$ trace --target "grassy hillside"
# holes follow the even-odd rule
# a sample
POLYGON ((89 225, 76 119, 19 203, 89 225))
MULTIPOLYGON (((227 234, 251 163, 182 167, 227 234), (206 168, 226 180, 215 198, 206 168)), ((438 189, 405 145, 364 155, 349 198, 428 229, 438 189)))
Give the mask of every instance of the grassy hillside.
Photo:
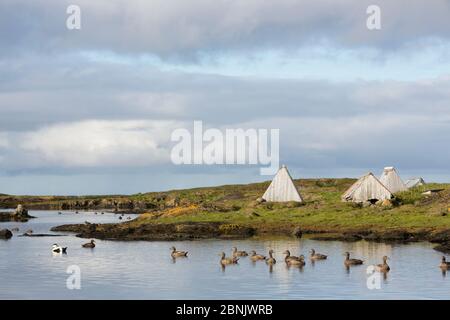
POLYGON ((57 209, 75 209, 74 205, 79 204, 81 209, 122 208, 143 213, 137 220, 125 223, 124 227, 138 227, 145 224, 164 223, 213 222, 251 226, 261 232, 272 233, 286 231, 298 226, 309 232, 347 232, 366 230, 378 231, 403 230, 418 232, 450 230, 450 184, 431 184, 398 194, 393 206, 378 206, 363 207, 355 204, 341 202, 340 198, 343 193, 355 180, 351 179, 303 179, 294 181, 306 202, 300 205, 293 203, 257 203, 256 199, 261 196, 270 182, 242 185, 232 185, 140 194, 125 196, 55 197, 16 197, 6 196, 0 197, 0 205, 8 203, 12 206, 21 203, 30 208, 43 207, 57 209), (428 196, 422 195, 422 192, 430 189, 445 189, 441 192, 428 196))
POLYGON ((181 199, 188 199, 194 203, 201 202, 196 205, 181 206, 159 212, 151 212, 142 215, 134 224, 161 222, 167 223, 195 221, 200 222, 209 222, 216 221, 246 225, 250 225, 261 230, 290 229, 294 226, 300 226, 307 231, 330 232, 337 231, 341 232, 345 230, 350 231, 366 229, 375 230, 400 229, 416 231, 421 229, 428 230, 444 230, 450 228, 450 184, 433 184, 397 194, 395 205, 386 207, 378 206, 363 207, 350 203, 345 203, 340 200, 341 194, 355 181, 351 179, 322 179, 318 180, 296 180, 295 183, 299 188, 306 204, 300 205, 293 203, 282 204, 268 203, 259 204, 254 201, 263 193, 268 183, 240 186, 228 186, 180 191, 176 193, 181 199), (424 196, 421 192, 430 189, 445 189, 430 196, 424 196))

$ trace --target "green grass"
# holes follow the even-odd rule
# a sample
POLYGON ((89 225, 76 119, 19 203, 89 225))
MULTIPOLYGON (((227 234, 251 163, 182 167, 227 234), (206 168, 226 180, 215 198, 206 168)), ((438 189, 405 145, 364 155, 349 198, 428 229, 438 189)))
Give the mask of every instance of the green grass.
POLYGON ((270 182, 241 185, 232 185, 161 192, 143 193, 127 196, 51 197, 20 197, 0 196, 0 207, 3 200, 19 202, 32 207, 34 203, 58 206, 64 201, 113 199, 119 201, 138 201, 154 205, 155 209, 127 224, 135 226, 148 223, 214 222, 248 225, 261 230, 281 230, 299 226, 305 230, 325 232, 339 232, 359 230, 381 230, 398 229, 414 231, 443 230, 450 228, 450 184, 430 184, 397 194, 394 207, 383 207, 379 206, 363 207, 350 203, 341 202, 340 197, 355 180, 351 179, 303 179, 294 181, 306 202, 299 206, 291 204, 267 203, 257 204, 255 200, 263 194, 270 182), (176 215, 170 215, 175 199, 180 208, 193 208, 176 215), (422 192, 431 189, 445 189, 437 194, 425 197, 422 192))
POLYGON ((228 208, 236 207, 240 209, 222 212, 205 210, 200 209, 196 211, 185 215, 154 218, 148 215, 143 216, 133 224, 152 223, 211 222, 236 223, 269 230, 288 228, 295 226, 300 226, 306 230, 322 232, 350 231, 367 229, 378 230, 400 229, 414 231, 425 230, 442 230, 450 228, 450 215, 449 208, 450 184, 433 184, 396 194, 396 207, 383 207, 379 206, 363 207, 350 203, 341 202, 340 195, 355 181, 351 179, 322 179, 320 180, 299 180, 295 181, 305 199, 305 204, 297 207, 287 204, 277 204, 265 203, 256 205, 254 200, 262 194, 268 183, 242 186, 230 186, 189 190, 185 190, 178 196, 185 196, 194 201, 200 199, 192 194, 203 195, 201 203, 206 204, 211 203, 228 208), (425 196, 421 192, 430 189, 445 189, 437 195, 425 196), (235 199, 226 197, 237 193, 241 194, 241 198, 235 199))

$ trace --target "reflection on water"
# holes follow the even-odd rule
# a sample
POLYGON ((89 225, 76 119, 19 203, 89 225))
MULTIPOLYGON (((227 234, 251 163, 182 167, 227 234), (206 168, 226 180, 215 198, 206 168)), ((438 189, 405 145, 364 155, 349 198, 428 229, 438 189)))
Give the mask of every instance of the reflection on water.
POLYGON ((30 213, 38 218, 25 223, 0 223, 0 229, 19 227, 19 231, 8 241, 0 240, 0 299, 22 298, 27 299, 83 299, 87 298, 110 299, 299 299, 303 298, 334 299, 394 299, 418 298, 450 299, 450 280, 438 268, 442 254, 433 250, 430 243, 388 244, 361 241, 353 243, 274 238, 232 241, 217 240, 170 242, 126 242, 97 240, 95 249, 81 248, 87 240, 70 235, 58 237, 17 237, 27 229, 33 229, 34 233, 48 233, 52 226, 68 223, 95 223, 120 222, 115 214, 76 213, 42 211, 30 213), (219 253, 225 251, 229 257, 233 246, 246 251, 255 250, 260 254, 268 255, 269 248, 274 250, 275 265, 268 265, 263 261, 252 262, 248 257, 241 257, 238 264, 221 267, 219 253), (372 290, 367 288, 367 266, 381 263, 384 255, 390 257, 391 272, 381 277, 381 288, 372 290), (67 268, 76 265, 81 269, 81 290, 66 289, 67 268), (282 253, 289 249, 293 255, 305 254, 306 266, 286 266, 282 253), (347 251, 351 252, 352 257, 365 260, 364 265, 345 268, 343 254, 347 251), (308 253, 311 248, 328 256, 327 260, 311 262, 308 258, 308 253), (179 250, 189 251, 189 257, 173 260, 170 254, 172 245, 179 250), (52 255, 51 248, 54 243, 67 247, 67 255, 52 255))

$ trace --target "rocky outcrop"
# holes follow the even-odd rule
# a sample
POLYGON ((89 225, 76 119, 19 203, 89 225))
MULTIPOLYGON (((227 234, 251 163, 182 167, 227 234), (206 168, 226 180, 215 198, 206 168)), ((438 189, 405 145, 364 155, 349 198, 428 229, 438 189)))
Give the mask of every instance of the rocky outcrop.
POLYGON ((256 231, 252 228, 235 224, 227 224, 211 222, 190 222, 177 224, 171 223, 155 223, 143 224, 138 226, 128 225, 127 223, 111 224, 80 224, 64 225, 52 228, 51 231, 61 231, 77 233, 77 236, 85 238, 92 238, 114 240, 147 240, 151 241, 160 240, 168 240, 166 241, 181 240, 210 239, 214 238, 223 239, 234 239, 245 238, 253 236, 256 231))
POLYGON ((1 231, 0 229, 0 239, 10 239, 13 235, 13 234, 10 230, 6 229, 2 229, 1 231))
POLYGON ((29 220, 31 218, 35 218, 28 214, 28 212, 22 205, 18 205, 16 209, 12 212, 0 212, 0 221, 10 221, 25 222, 29 220))

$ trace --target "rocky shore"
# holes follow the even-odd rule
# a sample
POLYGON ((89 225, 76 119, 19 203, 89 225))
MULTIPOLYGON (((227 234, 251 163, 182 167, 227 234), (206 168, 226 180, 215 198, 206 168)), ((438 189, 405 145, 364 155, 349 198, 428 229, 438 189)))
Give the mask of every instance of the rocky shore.
POLYGON ((27 210, 21 205, 18 205, 16 209, 12 212, 0 212, 0 222, 7 222, 11 221, 22 222, 26 222, 30 219, 35 217, 29 215, 27 210))
POLYGON ((145 240, 154 241, 158 240, 173 241, 178 240, 217 239, 239 239, 251 237, 255 234, 255 230, 250 227, 236 225, 210 222, 208 223, 198 222, 176 224, 172 223, 166 224, 162 223, 148 224, 135 227, 127 223, 107 224, 75 224, 63 225, 52 228, 51 231, 61 231, 77 233, 77 236, 84 238, 92 238, 112 240, 120 240, 124 241, 131 240, 145 240))

